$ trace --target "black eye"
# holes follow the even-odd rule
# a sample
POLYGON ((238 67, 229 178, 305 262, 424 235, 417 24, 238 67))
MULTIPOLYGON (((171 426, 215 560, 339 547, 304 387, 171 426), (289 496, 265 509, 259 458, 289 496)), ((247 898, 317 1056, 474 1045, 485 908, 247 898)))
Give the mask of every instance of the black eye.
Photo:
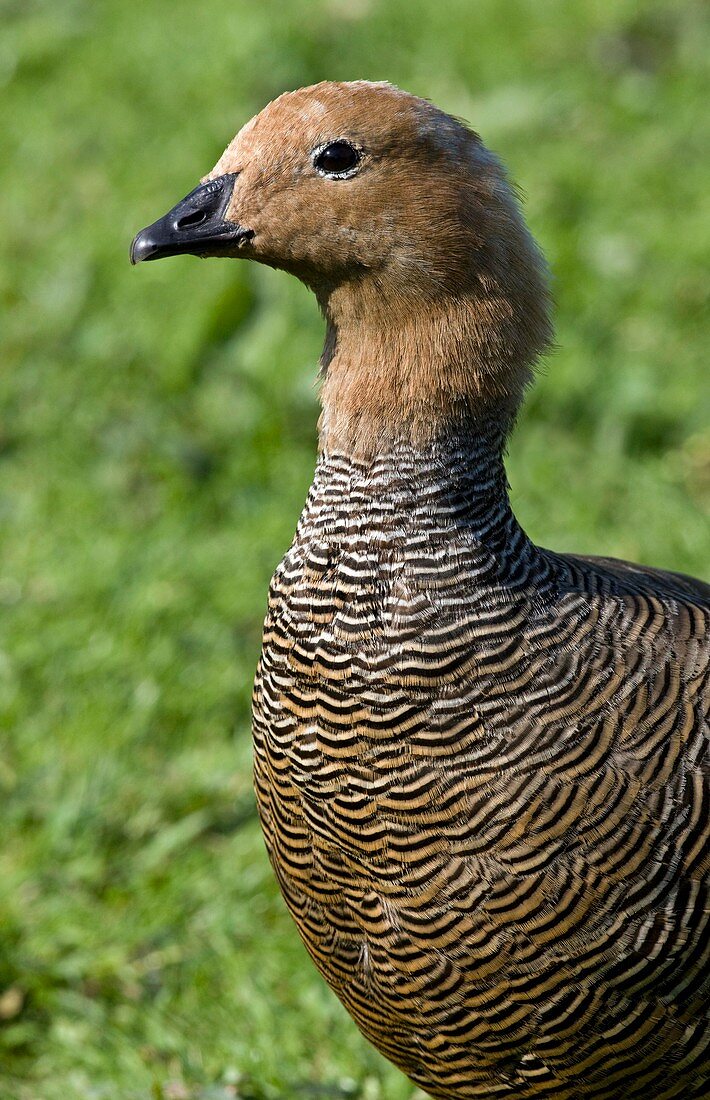
POLYGON ((317 171, 324 175, 337 178, 344 178, 352 174, 360 162, 361 157, 359 152, 355 147, 345 140, 338 140, 327 144, 316 151, 313 160, 314 165, 317 171))

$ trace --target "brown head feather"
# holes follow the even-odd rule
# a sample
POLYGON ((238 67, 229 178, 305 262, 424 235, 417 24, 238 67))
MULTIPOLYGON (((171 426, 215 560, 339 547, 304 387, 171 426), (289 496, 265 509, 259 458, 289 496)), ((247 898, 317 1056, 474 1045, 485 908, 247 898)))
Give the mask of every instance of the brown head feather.
POLYGON ((240 254, 293 273, 313 289, 328 323, 323 364, 321 436, 324 447, 369 454, 400 438, 423 444, 462 422, 498 419, 504 434, 516 413, 536 358, 550 345, 551 329, 545 264, 524 222, 502 166, 471 129, 432 105, 387 84, 324 83, 279 96, 240 131, 207 178, 239 172, 227 216, 254 231, 253 241, 240 254), (336 139, 347 139, 363 153, 358 171, 348 179, 326 179, 313 168, 313 151, 336 139))

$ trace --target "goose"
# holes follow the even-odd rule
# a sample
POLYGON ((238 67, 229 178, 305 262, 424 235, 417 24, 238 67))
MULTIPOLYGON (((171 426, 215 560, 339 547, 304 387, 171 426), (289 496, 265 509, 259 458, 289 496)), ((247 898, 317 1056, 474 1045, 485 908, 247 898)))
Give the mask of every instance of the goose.
POLYGON ((555 553, 532 543, 511 511, 502 454, 535 365, 552 336, 546 268, 500 162, 464 123, 388 83, 326 82, 279 96, 243 127, 196 189, 132 241, 132 263, 180 254, 245 258, 290 272, 313 290, 325 320, 317 468, 294 539, 272 580, 253 700, 255 789, 266 845, 283 897, 314 963, 371 1043, 435 1099, 665 1100, 708 1097, 708 750, 710 587, 697 579, 617 560, 555 553))

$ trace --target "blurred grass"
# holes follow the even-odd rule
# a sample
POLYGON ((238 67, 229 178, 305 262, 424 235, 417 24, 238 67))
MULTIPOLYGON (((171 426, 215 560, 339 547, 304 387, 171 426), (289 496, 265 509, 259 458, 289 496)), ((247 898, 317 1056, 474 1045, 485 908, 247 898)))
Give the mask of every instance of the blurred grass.
POLYGON ((114 0, 7 0, 0 4, 0 106, 4 143, 0 248, 3 360, 0 376, 0 671, 2 846, 0 853, 0 1095, 4 1100, 302 1098, 408 1100, 412 1089, 367 1046, 312 970, 275 890, 256 824, 250 786, 249 699, 269 576, 291 537, 313 466, 320 322, 308 293, 281 274, 185 258, 132 271, 126 257, 131 235, 190 189, 242 122, 279 91, 324 78, 388 78, 469 120, 503 157, 528 197, 526 213, 554 269, 560 348, 547 363, 513 440, 509 467, 517 513, 536 540, 561 549, 609 553, 696 573, 707 572, 710 483, 705 291, 710 204, 706 178, 708 30, 703 3, 461 0, 294 0, 286 5, 235 0, 153 0, 139 7, 114 0))

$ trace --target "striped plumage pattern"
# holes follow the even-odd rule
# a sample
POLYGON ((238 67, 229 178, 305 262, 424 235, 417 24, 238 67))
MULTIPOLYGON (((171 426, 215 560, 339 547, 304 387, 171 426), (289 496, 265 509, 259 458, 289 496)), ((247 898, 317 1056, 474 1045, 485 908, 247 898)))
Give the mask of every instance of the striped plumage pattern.
POLYGON ((709 588, 687 578, 617 562, 561 556, 533 546, 510 512, 499 440, 482 435, 435 442, 422 452, 402 445, 369 461, 323 453, 294 541, 273 579, 254 700, 257 796, 268 849, 289 909, 317 966, 370 1040, 433 1097, 445 1098, 697 1098, 709 1096, 704 992, 708 975, 707 791, 709 588))

